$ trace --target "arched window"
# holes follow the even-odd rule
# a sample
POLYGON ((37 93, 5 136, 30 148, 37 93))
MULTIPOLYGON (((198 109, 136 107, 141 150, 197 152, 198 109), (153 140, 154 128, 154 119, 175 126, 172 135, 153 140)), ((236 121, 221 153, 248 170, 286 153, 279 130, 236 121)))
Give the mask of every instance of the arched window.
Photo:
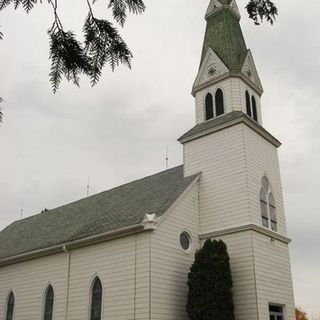
POLYGON ((7 300, 6 311, 6 320, 13 320, 14 306, 15 302, 15 298, 13 292, 11 291, 9 295, 7 300))
POLYGON ((277 221, 276 210, 275 201, 273 196, 271 192, 270 191, 268 203, 269 203, 269 210, 270 214, 271 228, 273 231, 277 231, 277 221))
POLYGON ((93 282, 91 292, 91 313, 90 320, 101 320, 102 302, 102 285, 100 280, 97 276, 93 282))
POLYGON ((215 98, 216 112, 216 116, 220 116, 220 115, 224 114, 224 102, 223 93, 221 89, 219 89, 216 91, 215 98))
POLYGON ((247 115, 250 117, 252 117, 251 109, 250 96, 248 91, 245 92, 246 98, 246 107, 247 115))
POLYGON ((261 211, 262 225, 267 228, 269 227, 269 220, 268 209, 267 196, 263 188, 261 188, 260 193, 260 207, 261 211))
POLYGON ((214 117, 213 102, 213 97, 211 93, 207 93, 205 100, 206 116, 206 120, 212 119, 214 117))
POLYGON ((252 112, 253 118, 256 122, 258 119, 257 114, 257 110, 256 101, 254 96, 253 95, 251 99, 252 101, 252 112))
POLYGON ((53 314, 54 297, 54 293, 53 289, 51 285, 49 285, 46 291, 45 296, 45 301, 44 314, 43 319, 46 320, 52 320, 53 314))
POLYGON ((274 197, 271 191, 270 185, 268 180, 266 176, 264 176, 261 181, 262 186, 260 190, 260 208, 262 221, 262 225, 267 228, 271 228, 273 231, 277 231, 277 225, 276 206, 274 197))

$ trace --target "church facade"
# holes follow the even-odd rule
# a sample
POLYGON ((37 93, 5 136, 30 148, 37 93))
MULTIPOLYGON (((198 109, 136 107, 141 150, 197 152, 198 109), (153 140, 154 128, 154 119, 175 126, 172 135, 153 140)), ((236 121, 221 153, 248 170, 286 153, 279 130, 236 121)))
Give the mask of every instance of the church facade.
POLYGON ((235 0, 211 0, 206 15, 207 25, 199 71, 192 90, 195 101, 196 125, 178 139, 183 145, 184 161, 182 165, 75 202, 13 223, 0 232, 0 320, 186 320, 187 275, 196 251, 208 239, 221 239, 227 244, 234 284, 235 320, 294 320, 294 301, 286 226, 278 154, 281 143, 263 127, 260 99, 263 89, 251 52, 247 49, 240 26, 240 14, 235 0))

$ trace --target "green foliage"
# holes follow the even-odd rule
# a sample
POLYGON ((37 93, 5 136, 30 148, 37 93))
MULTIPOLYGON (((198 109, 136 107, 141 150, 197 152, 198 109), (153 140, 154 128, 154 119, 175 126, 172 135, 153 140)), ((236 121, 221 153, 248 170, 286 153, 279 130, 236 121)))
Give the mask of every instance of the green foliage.
POLYGON ((250 0, 246 7, 250 19, 252 19, 256 25, 258 25, 263 22, 264 18, 265 19, 272 24, 274 23, 276 15, 278 15, 278 11, 276 7, 272 1, 268 0, 250 0))
POLYGON ((190 320, 234 320, 234 308, 232 288, 233 285, 227 248, 223 241, 207 240, 202 248, 196 253, 194 262, 190 269, 188 276, 188 286, 189 288, 187 306, 187 310, 190 320))
MULTIPOLYGON (((71 30, 65 31, 59 17, 58 10, 58 0, 0 0, 0 11, 11 5, 16 9, 21 7, 28 13, 33 9, 36 4, 47 3, 52 7, 54 14, 54 21, 52 26, 48 32, 50 40, 50 52, 51 66, 50 79, 54 93, 56 92, 63 77, 79 86, 80 73, 90 77, 92 85, 96 85, 101 76, 102 70, 107 63, 112 71, 121 64, 125 64, 130 68, 131 64, 132 54, 117 30, 112 23, 106 20, 95 18, 93 10, 93 5, 97 0, 81 0, 86 2, 88 7, 88 14, 83 26, 84 37, 85 39, 84 44, 77 40, 76 36, 71 30)), ((122 27, 124 26, 128 13, 139 14, 143 13, 145 9, 144 0, 102 0, 106 2, 106 9, 111 10, 114 20, 122 27)), ((249 15, 255 24, 259 24, 265 19, 273 25, 278 10, 270 0, 250 0, 246 7, 249 15)), ((0 40, 4 36, 0 31, 0 40)))
MULTIPOLYGON (((78 41, 76 35, 70 30, 64 30, 63 25, 59 17, 58 10, 58 0, 47 0, 53 9, 54 15, 54 21, 48 33, 50 40, 50 48, 51 70, 49 75, 52 86, 53 92, 57 91, 62 80, 64 78, 78 86, 81 74, 88 76, 91 80, 92 85, 96 85, 101 76, 103 67, 108 64, 113 72, 121 63, 131 68, 132 53, 112 23, 106 20, 95 18, 93 10, 93 4, 98 0, 82 0, 87 3, 88 9, 88 14, 83 26, 84 43, 78 41)), ((105 0, 107 3, 106 9, 110 9, 116 22, 123 26, 126 20, 128 12, 135 14, 140 14, 144 12, 145 8, 143 0, 105 0)), ((42 3, 42 1, 34 0, 0 0, 0 11, 10 5, 16 9, 21 7, 28 13, 38 3, 42 3)), ((4 34, 0 32, 0 40, 4 34)))

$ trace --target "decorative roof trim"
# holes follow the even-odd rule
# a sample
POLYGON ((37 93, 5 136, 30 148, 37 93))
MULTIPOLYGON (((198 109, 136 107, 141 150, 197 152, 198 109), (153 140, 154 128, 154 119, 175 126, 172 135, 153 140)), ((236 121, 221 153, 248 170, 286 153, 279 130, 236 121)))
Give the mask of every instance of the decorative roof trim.
POLYGON ((205 233, 199 234, 199 238, 202 240, 208 239, 209 238, 213 238, 225 235, 233 234, 246 231, 254 231, 264 235, 268 236, 272 239, 273 239, 277 240, 286 244, 289 244, 292 240, 289 238, 276 232, 256 224, 246 224, 248 225, 244 225, 216 231, 205 233))
POLYGON ((4 266, 34 259, 58 253, 62 253, 68 251, 79 248, 92 245, 122 237, 141 232, 148 230, 141 224, 137 224, 128 227, 122 228, 104 233, 88 237, 70 242, 50 247, 29 252, 6 258, 0 259, 0 268, 4 266))
POLYGON ((196 92, 206 88, 207 87, 221 81, 226 79, 229 77, 240 78, 252 89, 256 91, 259 95, 261 97, 263 93, 264 92, 262 88, 258 87, 254 82, 247 77, 241 72, 241 73, 231 71, 217 77, 201 84, 202 85, 194 86, 192 90, 191 94, 195 97, 196 92))
MULTIPOLYGON (((260 125, 252 120, 248 116, 243 113, 242 114, 242 115, 237 118, 210 128, 206 129, 202 131, 186 137, 184 139, 183 136, 177 140, 183 144, 190 141, 194 140, 207 135, 238 124, 243 123, 245 124, 252 129, 261 136, 271 143, 277 148, 281 146, 281 142, 278 140, 260 125)), ((213 120, 209 120, 209 121, 213 121, 216 119, 211 119, 213 120)))

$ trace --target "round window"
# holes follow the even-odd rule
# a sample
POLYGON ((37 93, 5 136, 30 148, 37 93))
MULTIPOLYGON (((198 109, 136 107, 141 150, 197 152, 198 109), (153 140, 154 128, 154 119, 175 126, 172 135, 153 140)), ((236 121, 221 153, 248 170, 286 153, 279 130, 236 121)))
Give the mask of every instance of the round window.
POLYGON ((191 245, 191 236, 185 231, 180 234, 180 244, 183 250, 186 251, 190 249, 191 245))

